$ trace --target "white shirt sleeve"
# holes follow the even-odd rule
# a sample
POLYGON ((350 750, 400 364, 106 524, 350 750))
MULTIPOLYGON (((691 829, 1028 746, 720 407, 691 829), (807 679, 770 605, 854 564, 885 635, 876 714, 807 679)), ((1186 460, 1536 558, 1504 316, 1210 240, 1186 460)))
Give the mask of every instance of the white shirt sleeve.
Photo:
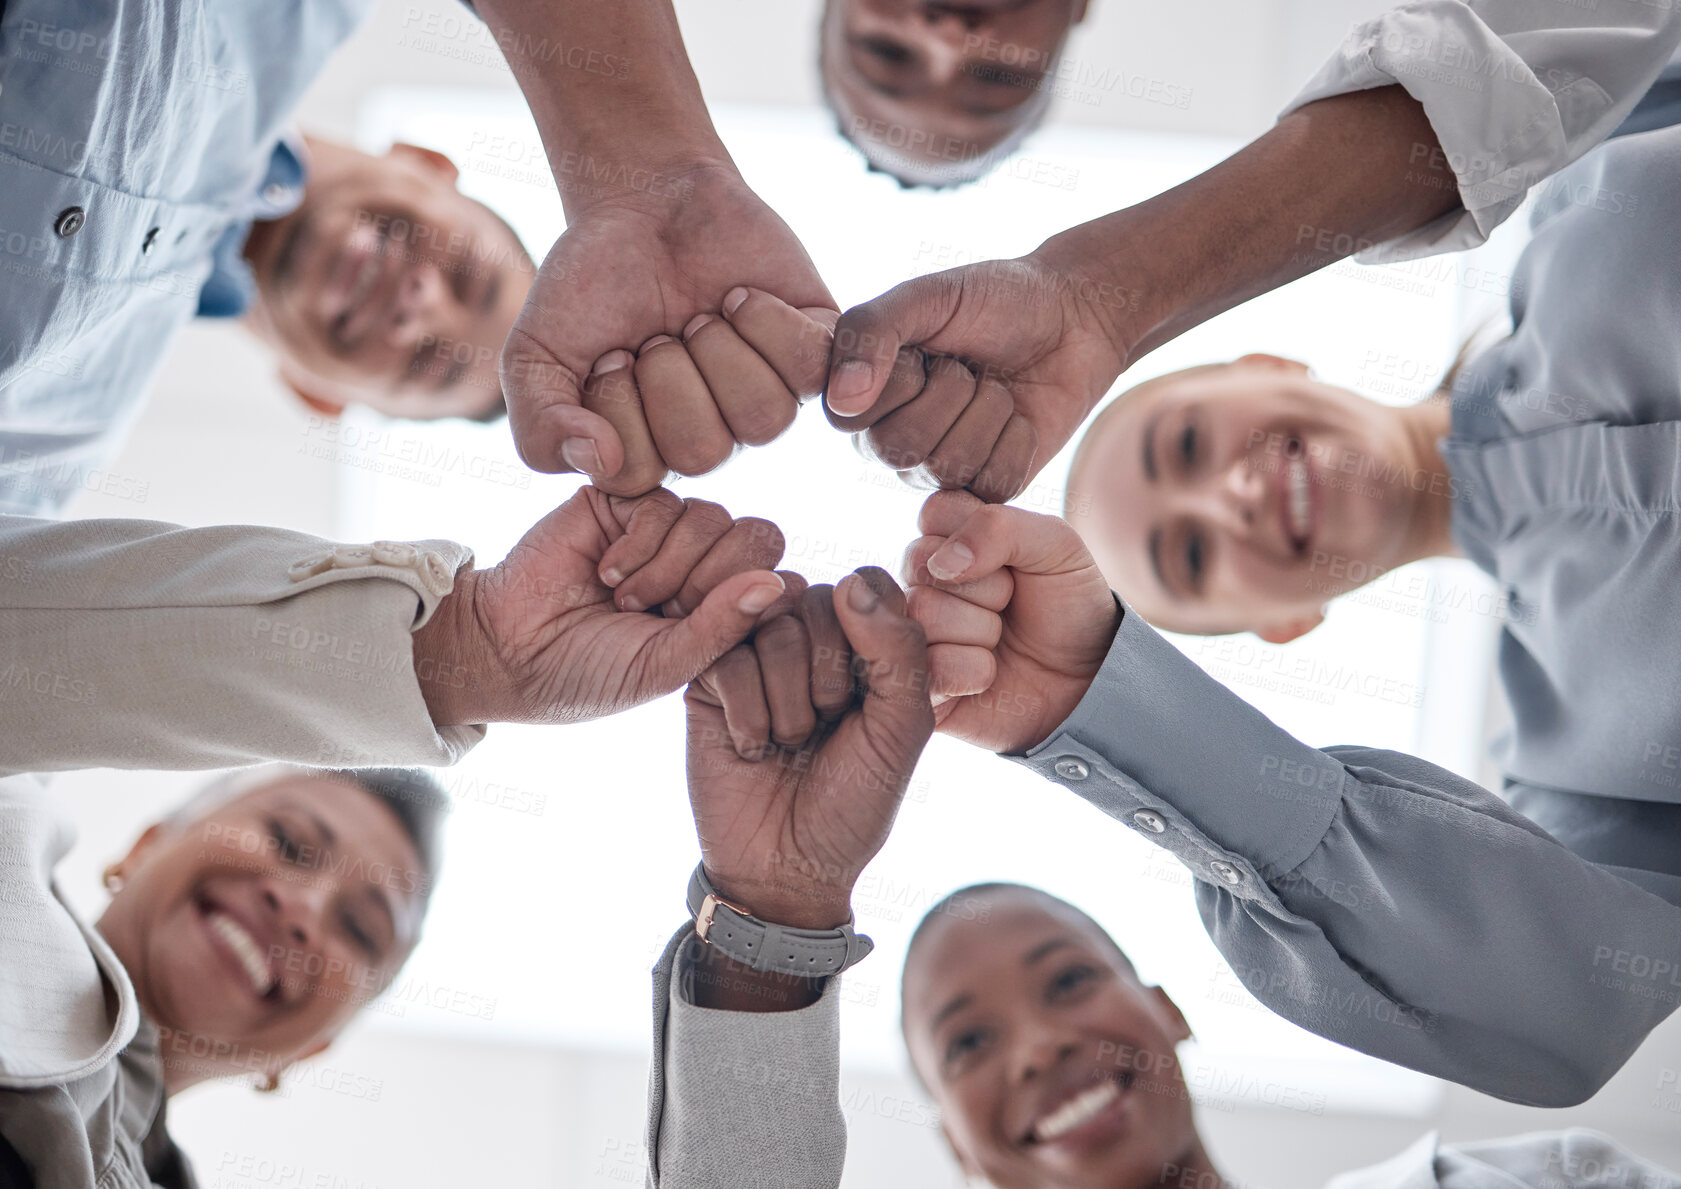
MULTIPOLYGON (((1321 98, 1398 84, 1422 104, 1459 187, 1463 207, 1394 240, 1365 247, 1356 257, 1364 263, 1381 263, 1476 247, 1521 204, 1530 187, 1572 162, 1610 134, 1635 106, 1681 43, 1681 4, 1671 0, 1608 0, 1576 4, 1550 0, 1415 0, 1354 28, 1344 43, 1287 107, 1284 115, 1321 98)), ((1428 169, 1430 149, 1418 146, 1420 170, 1428 169)))

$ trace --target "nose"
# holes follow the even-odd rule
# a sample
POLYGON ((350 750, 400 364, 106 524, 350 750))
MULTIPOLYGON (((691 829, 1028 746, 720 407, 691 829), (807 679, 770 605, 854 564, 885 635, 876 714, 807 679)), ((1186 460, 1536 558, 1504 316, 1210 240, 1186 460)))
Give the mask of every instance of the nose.
POLYGON ((323 933, 322 924, 333 892, 320 881, 303 880, 297 883, 265 882, 260 893, 260 902, 285 941, 300 946, 309 946, 323 933))
POLYGON ((1034 1080, 1046 1074, 1075 1053, 1077 1045, 1069 1038, 1052 1028, 1034 1026, 1020 1032, 1012 1058, 1012 1081, 1019 1083, 1034 1080))
POLYGON ((448 294, 448 288, 437 269, 428 263, 408 269, 399 281, 385 335, 388 345, 400 348, 415 346, 434 324, 448 294))
POLYGON ((1265 499, 1265 477, 1252 466, 1247 458, 1241 457, 1233 460, 1227 468, 1212 475, 1195 495, 1196 513, 1227 532, 1240 537, 1250 535, 1261 520, 1265 499))

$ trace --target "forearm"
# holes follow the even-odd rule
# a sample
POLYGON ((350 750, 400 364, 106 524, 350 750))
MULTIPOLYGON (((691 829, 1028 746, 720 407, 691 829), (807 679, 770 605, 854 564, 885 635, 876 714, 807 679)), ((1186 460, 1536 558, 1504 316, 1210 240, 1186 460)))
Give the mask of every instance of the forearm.
POLYGON ((1344 1045, 1511 1100, 1552 1107, 1579 1102, 1597 1089, 1681 998, 1664 980, 1681 965, 1681 910, 1574 854, 1481 787, 1413 756, 1363 749, 1313 750, 1264 718, 1129 613, 1100 675, 1074 714, 1024 762, 1177 856, 1193 873, 1204 922, 1244 988, 1285 1017, 1344 1045), (1631 954, 1644 960, 1645 981, 1627 973, 1631 954))
POLYGON ((1079 226, 1050 239, 1033 254, 1059 272, 1094 279, 1107 291, 1136 295, 1136 302, 1100 302, 1098 310, 1128 364, 1187 330, 1232 307, 1375 244, 1416 228, 1458 205, 1457 191, 1423 108, 1397 86, 1324 99, 1293 112, 1256 141, 1207 172, 1148 201, 1079 226))
POLYGON ((669 171, 728 163, 729 158, 713 127, 685 49, 671 0, 479 0, 477 10, 491 27, 538 125, 569 219, 614 188, 599 181, 636 170, 669 171), (576 183, 581 179, 596 179, 589 187, 576 183))

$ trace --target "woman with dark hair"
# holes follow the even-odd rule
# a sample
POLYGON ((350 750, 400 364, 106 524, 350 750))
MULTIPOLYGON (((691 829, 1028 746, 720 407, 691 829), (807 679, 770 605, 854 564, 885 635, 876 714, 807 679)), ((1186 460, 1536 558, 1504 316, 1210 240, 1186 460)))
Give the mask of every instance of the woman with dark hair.
POLYGON ((38 1189, 185 1189, 195 1184, 188 1161, 167 1134, 168 1096, 210 1078, 244 1077, 272 1090, 290 1065, 324 1051, 362 1007, 387 987, 416 945, 438 869, 438 828, 450 800, 434 779, 417 769, 320 770, 271 765, 219 781, 141 834, 127 853, 104 871, 111 902, 95 923, 83 922, 60 897, 51 873, 73 843, 74 829, 38 782, 19 776, 0 781, 0 824, 8 844, 0 866, 0 1103, 0 1184, 38 1189))

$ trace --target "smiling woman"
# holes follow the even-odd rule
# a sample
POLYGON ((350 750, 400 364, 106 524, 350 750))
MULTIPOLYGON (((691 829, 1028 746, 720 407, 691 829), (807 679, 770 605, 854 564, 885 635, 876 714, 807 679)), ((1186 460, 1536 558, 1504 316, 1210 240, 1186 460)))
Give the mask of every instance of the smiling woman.
POLYGON ((104 872, 112 902, 94 927, 78 919, 59 898, 49 875, 68 848, 71 832, 39 784, 24 776, 0 781, 0 822, 12 846, 0 868, 0 945, 5 953, 31 952, 31 962, 0 966, 0 1184, 89 1187, 135 1188, 195 1183, 164 1125, 167 1097, 209 1079, 248 1076, 272 1090, 287 1066, 325 1050, 356 1012, 384 990, 415 947, 437 869, 436 832, 449 799, 432 778, 416 770, 317 771, 271 766, 217 782, 142 834, 124 857, 104 872), (67 1098, 82 1109, 63 1111, 67 1098))

